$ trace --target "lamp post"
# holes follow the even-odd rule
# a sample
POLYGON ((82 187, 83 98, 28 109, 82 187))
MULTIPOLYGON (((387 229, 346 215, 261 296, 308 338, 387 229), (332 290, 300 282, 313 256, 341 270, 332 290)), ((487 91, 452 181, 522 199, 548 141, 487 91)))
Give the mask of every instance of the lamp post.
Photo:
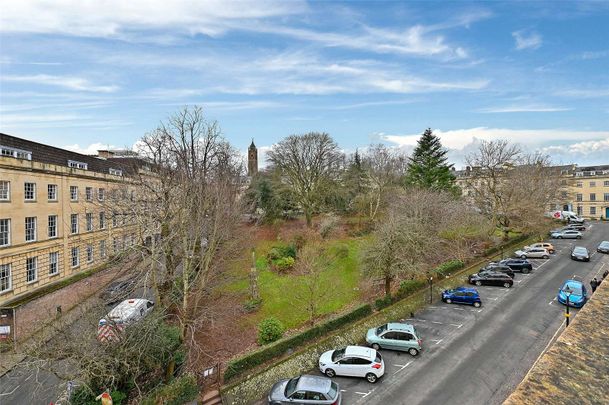
POLYGON ((569 325, 569 319, 570 315, 569 311, 570 301, 570 296, 572 292, 568 285, 567 285, 565 289, 563 291, 565 292, 566 298, 566 311, 565 315, 566 319, 566 327, 570 326, 569 325))
POLYGON ((429 278, 430 296, 429 303, 432 304, 433 296, 433 290, 432 288, 433 278, 431 275, 429 278))

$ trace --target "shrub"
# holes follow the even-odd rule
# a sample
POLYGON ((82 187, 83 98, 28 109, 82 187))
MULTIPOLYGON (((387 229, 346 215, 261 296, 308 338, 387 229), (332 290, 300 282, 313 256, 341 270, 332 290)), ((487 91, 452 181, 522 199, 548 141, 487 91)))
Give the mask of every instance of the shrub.
POLYGON ((271 262, 282 258, 289 257, 296 259, 296 253, 297 255, 296 247, 293 243, 289 245, 277 246, 272 247, 267 254, 267 260, 271 262))
POLYGON ((249 313, 254 312, 259 309, 262 303, 262 299, 260 298, 258 299, 251 299, 244 303, 244 307, 245 311, 249 313))
MULTIPOLYGON (((99 401, 95 399, 98 394, 95 393, 85 386, 80 386, 75 389, 70 402, 73 405, 99 405, 99 401)), ((114 405, 126 404, 127 394, 121 391, 115 390, 110 392, 111 397, 114 405)))
POLYGON ((320 236, 324 239, 327 238, 334 229, 338 224, 339 223, 339 219, 337 216, 333 215, 328 215, 321 221, 319 229, 320 236))
POLYGON ((280 272, 284 272, 290 269, 294 266, 296 260, 292 257, 288 256, 287 257, 283 257, 274 261, 273 262, 273 266, 280 272))
POLYGON ((375 307, 378 311, 392 304, 393 300, 392 296, 386 295, 385 297, 376 299, 375 302, 375 307))
POLYGON ((464 263, 460 260, 453 260, 442 263, 432 271, 432 272, 440 276, 446 276, 450 275, 454 272, 464 267, 464 263))
POLYGON ((417 279, 413 280, 405 280, 401 282, 397 293, 396 298, 402 299, 420 289, 426 286, 426 280, 422 279, 417 279))
POLYGON ((260 322, 258 326, 258 343, 261 345, 267 344, 275 341, 281 338, 285 330, 283 325, 280 321, 273 317, 269 317, 260 322))
POLYGON ((369 304, 365 304, 347 313, 319 324, 298 334, 281 339, 255 351, 229 362, 226 370, 224 374, 224 382, 231 380, 249 370, 285 354, 288 350, 302 346, 311 341, 335 330, 342 326, 360 319, 368 315, 373 311, 369 304))
POLYGON ((155 405, 160 403, 164 405, 181 405, 196 398, 199 392, 196 377, 191 374, 186 374, 175 379, 168 384, 160 387, 156 389, 140 402, 143 405, 155 405))

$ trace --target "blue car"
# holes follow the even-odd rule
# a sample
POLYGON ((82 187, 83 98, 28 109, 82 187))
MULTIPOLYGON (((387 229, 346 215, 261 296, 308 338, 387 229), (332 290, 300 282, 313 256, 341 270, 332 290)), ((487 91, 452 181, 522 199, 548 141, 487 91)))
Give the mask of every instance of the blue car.
POLYGON ((477 308, 481 306, 482 304, 478 291, 474 288, 464 287, 456 287, 458 288, 442 291, 442 301, 449 304, 453 303, 466 304, 472 305, 477 308))
POLYGON ((565 305, 567 304, 567 293, 566 295, 567 286, 570 291, 569 302, 569 306, 572 307, 580 308, 586 303, 588 294, 586 289, 582 282, 577 280, 569 279, 563 285, 560 289, 557 296, 557 301, 565 305))

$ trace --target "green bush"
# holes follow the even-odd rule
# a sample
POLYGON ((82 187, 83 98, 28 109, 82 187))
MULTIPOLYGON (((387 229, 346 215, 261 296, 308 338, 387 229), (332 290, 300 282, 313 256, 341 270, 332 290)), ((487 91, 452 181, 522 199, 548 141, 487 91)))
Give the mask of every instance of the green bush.
POLYGON ((296 260, 292 257, 288 256, 273 261, 273 265, 275 269, 276 269, 280 272, 284 272, 290 269, 294 266, 296 260))
POLYGON ((255 367, 270 361, 285 354, 286 352, 295 348, 299 348, 311 341, 337 329, 342 326, 363 318, 371 314, 372 309, 369 303, 356 308, 349 312, 320 324, 295 335, 289 336, 272 343, 242 357, 230 361, 224 374, 224 382, 227 382, 255 367))
POLYGON ((269 317, 260 322, 258 326, 258 343, 262 345, 274 342, 282 337, 285 330, 284 326, 280 321, 273 317, 269 317))
POLYGON ((379 298, 375 300, 375 307, 378 311, 392 304, 393 300, 391 296, 387 295, 382 298, 379 298))
POLYGON ((296 259, 297 252, 296 247, 293 243, 289 245, 285 245, 275 246, 271 248, 267 254, 267 259, 270 263, 281 258, 290 257, 296 259))
POLYGON ((413 280, 405 280, 401 282, 397 293, 396 297, 400 299, 404 298, 418 290, 426 286, 427 281, 423 279, 415 279, 413 280))
POLYGON ((196 399, 199 393, 196 377, 191 374, 186 374, 175 379, 168 384, 160 387, 151 392, 141 403, 143 405, 155 405, 159 403, 166 405, 182 405, 187 402, 196 399))
POLYGON ((246 312, 250 313, 254 312, 259 309, 262 303, 262 299, 260 298, 258 299, 251 299, 244 303, 244 308, 246 312))
POLYGON ((464 268, 464 263, 459 260, 453 260, 442 263, 431 272, 439 276, 449 276, 457 270, 464 268))

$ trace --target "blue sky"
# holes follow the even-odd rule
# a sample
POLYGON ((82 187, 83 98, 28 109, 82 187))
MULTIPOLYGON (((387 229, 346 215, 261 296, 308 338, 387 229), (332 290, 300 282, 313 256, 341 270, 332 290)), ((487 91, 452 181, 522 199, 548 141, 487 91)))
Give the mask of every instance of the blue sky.
POLYGON ((463 1, 389 2, 316 2, 267 0, 252 2, 207 1, 24 1, 5 3, 0 18, 0 131, 21 137, 89 153, 99 148, 132 146, 141 136, 183 105, 198 104, 205 108, 208 118, 218 121, 227 139, 244 151, 252 137, 263 152, 286 135, 317 131, 329 132, 344 150, 351 151, 376 141, 409 151, 424 128, 431 127, 440 136, 457 168, 480 139, 507 139, 521 144, 527 149, 549 153, 557 163, 609 164, 609 2, 467 2, 463 1))

